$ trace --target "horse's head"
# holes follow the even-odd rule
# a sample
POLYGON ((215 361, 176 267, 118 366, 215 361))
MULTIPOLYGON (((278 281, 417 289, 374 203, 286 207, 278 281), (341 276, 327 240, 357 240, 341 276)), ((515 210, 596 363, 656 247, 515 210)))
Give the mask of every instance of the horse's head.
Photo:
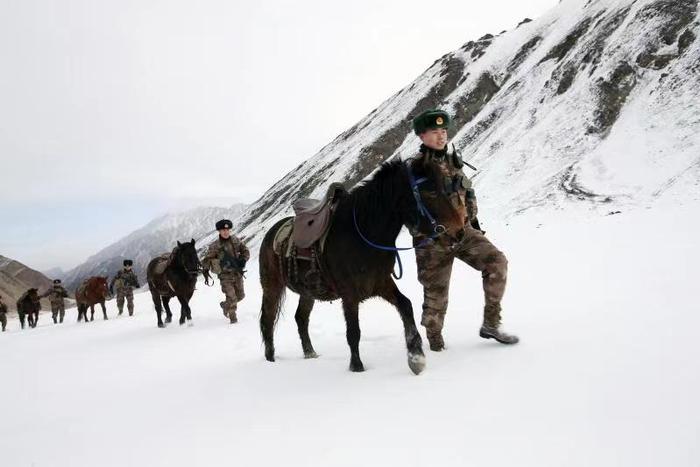
POLYGON ((195 247, 195 240, 191 238, 191 241, 182 243, 178 241, 175 251, 175 260, 179 267, 180 267, 191 276, 196 276, 201 270, 202 266, 195 247))
POLYGON ((39 299, 38 289, 34 288, 30 288, 27 292, 27 296, 28 300, 35 304, 41 303, 40 302, 40 297, 39 299))
POLYGON ((95 276, 90 279, 89 284, 89 289, 96 295, 100 297, 108 297, 109 293, 108 278, 103 276, 95 276))
POLYGON ((443 167, 430 157, 425 157, 420 159, 406 162, 406 183, 410 188, 410 193, 407 197, 404 224, 408 226, 413 235, 420 234, 431 237, 445 235, 456 240, 464 229, 467 215, 465 201, 466 191, 465 184, 460 176, 452 177, 443 167))

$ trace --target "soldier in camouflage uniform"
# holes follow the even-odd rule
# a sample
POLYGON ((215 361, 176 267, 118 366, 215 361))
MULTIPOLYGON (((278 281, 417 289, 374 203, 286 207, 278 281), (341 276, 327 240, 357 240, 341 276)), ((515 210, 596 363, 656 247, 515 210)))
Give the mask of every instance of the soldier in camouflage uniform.
POLYGON ((6 332, 7 318, 8 309, 7 307, 2 300, 2 296, 0 294, 0 323, 2 331, 2 332, 6 332))
POLYGON ((122 315, 125 300, 126 299, 129 316, 133 316, 134 309, 133 298, 133 292, 134 288, 141 288, 135 273, 132 269, 133 264, 132 260, 127 259, 123 261, 124 268, 120 270, 110 282, 110 293, 114 296, 114 289, 116 285, 116 294, 118 311, 118 315, 122 315))
POLYGON ((53 282, 53 287, 49 289, 38 297, 42 298, 49 297, 51 306, 52 317, 54 324, 57 324, 59 318, 61 323, 63 323, 65 312, 65 305, 64 298, 68 297, 68 293, 65 288, 61 284, 61 280, 56 278, 53 282))
POLYGON ((241 240, 231 234, 232 222, 224 218, 216 223, 216 229, 219 233, 219 238, 210 244, 202 264, 206 281, 210 281, 209 270, 213 271, 217 275, 226 300, 220 303, 224 316, 228 317, 232 324, 237 322, 237 305, 245 296, 243 280, 244 268, 250 256, 249 250, 241 240))
POLYGON ((483 338, 494 339, 503 344, 516 344, 519 340, 517 336, 506 334, 501 328, 501 301, 505 290, 507 274, 507 261, 505 255, 488 240, 480 229, 477 218, 478 211, 475 194, 470 181, 462 171, 464 163, 456 152, 447 153, 447 130, 450 124, 449 114, 439 110, 430 110, 419 115, 413 122, 414 131, 421 138, 422 144, 417 158, 431 158, 437 162, 446 179, 451 181, 453 193, 464 193, 467 217, 463 235, 454 243, 442 236, 431 242, 426 242, 426 237, 414 236, 414 241, 419 281, 424 289, 423 314, 421 324, 425 327, 431 350, 440 352, 445 347, 442 332, 448 301, 450 279, 454 258, 459 259, 482 273, 485 302, 483 320, 479 335, 483 338))

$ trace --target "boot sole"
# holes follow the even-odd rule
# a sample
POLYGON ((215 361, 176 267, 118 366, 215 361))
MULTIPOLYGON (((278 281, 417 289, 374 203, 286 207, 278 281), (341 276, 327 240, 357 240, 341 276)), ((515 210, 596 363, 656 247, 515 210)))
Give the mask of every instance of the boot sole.
POLYGON ((502 344, 507 345, 513 345, 518 343, 519 342, 519 338, 515 338, 515 340, 511 341, 507 341, 500 339, 497 337, 480 331, 480 337, 487 339, 493 339, 502 344))

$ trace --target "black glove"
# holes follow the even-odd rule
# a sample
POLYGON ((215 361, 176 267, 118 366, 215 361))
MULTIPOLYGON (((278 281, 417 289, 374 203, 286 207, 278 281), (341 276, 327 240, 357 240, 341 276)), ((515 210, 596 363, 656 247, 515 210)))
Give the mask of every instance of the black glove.
POLYGON ((213 285, 213 280, 209 272, 209 270, 205 269, 203 270, 203 274, 205 281, 205 285, 209 286, 212 285, 213 285))
POLYGON ((236 263, 237 261, 237 266, 241 271, 244 270, 245 266, 246 266, 247 260, 243 258, 237 258, 236 263))

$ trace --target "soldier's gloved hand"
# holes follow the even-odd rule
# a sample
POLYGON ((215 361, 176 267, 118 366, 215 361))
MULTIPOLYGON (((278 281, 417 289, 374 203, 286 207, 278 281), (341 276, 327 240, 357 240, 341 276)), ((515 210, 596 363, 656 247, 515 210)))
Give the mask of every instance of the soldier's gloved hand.
POLYGON ((205 279, 205 285, 209 286, 214 284, 211 276, 209 272, 209 270, 205 269, 203 271, 203 275, 205 279))
POLYGON ((238 263, 238 267, 241 271, 242 270, 245 268, 247 262, 246 260, 242 258, 238 258, 237 263, 238 263))

